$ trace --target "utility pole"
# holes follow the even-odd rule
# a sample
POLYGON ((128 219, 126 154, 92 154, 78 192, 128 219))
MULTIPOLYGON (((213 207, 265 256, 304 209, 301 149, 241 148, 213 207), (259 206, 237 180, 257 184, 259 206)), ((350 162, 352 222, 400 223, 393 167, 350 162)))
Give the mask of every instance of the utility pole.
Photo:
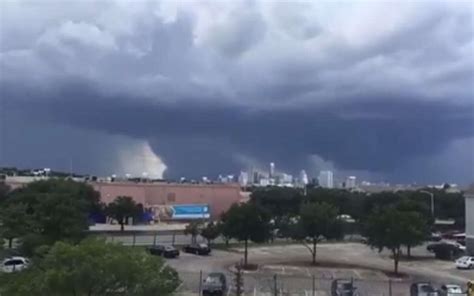
POLYGON ((240 261, 236 266, 235 278, 236 296, 241 296, 243 295, 244 285, 242 273, 242 261, 240 261))
POLYGON ((421 190, 418 192, 423 193, 430 195, 431 201, 430 199, 431 207, 431 215, 433 219, 435 219, 434 208, 434 194, 432 192, 424 190, 421 190))
POLYGON ((274 296, 278 296, 278 292, 277 281, 277 276, 275 273, 273 278, 274 282, 274 290, 273 288, 274 292, 274 296))

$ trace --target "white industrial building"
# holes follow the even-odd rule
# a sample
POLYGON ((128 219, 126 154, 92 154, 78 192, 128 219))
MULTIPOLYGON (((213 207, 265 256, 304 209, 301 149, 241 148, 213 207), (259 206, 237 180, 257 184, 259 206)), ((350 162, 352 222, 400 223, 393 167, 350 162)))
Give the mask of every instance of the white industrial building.
POLYGON ((466 244, 467 250, 470 255, 474 255, 474 184, 473 184, 466 190, 465 195, 465 214, 466 236, 466 244))
POLYGON ((333 177, 333 172, 331 171, 321 171, 318 178, 319 184, 321 187, 326 188, 334 188, 333 177))
POLYGON ((354 176, 350 176, 348 177, 347 178, 345 183, 345 187, 349 189, 352 189, 356 187, 356 177, 354 176))

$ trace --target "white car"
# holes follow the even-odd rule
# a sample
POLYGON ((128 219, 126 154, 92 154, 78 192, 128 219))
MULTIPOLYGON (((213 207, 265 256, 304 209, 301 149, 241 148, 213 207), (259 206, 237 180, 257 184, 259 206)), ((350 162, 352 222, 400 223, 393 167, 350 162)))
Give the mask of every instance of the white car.
POLYGON ((11 257, 4 260, 1 265, 1 271, 7 273, 11 273, 16 271, 20 271, 24 269, 28 268, 29 264, 30 264, 29 260, 23 257, 15 256, 16 257, 11 257))
POLYGON ((443 285, 440 290, 440 295, 443 296, 466 296, 466 292, 465 294, 462 289, 459 285, 451 284, 445 284, 447 285, 443 285))
POLYGON ((461 257, 455 261, 456 267, 459 269, 474 269, 474 257, 470 256, 465 256, 461 257))

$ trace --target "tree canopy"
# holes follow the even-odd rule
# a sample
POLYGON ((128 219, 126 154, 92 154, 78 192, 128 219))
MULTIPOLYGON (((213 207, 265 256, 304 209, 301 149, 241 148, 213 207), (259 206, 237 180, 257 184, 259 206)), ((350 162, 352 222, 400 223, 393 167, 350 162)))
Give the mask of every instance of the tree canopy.
POLYGON ((30 218, 26 211, 26 205, 19 203, 13 203, 0 209, 0 234, 4 239, 8 240, 8 247, 12 248, 13 239, 18 238, 22 236, 27 234, 29 228, 31 227, 30 222, 30 218))
POLYGON ((377 248, 380 252, 385 248, 391 251, 394 262, 394 272, 398 274, 398 265, 401 253, 401 247, 405 245, 413 245, 418 243, 425 233, 425 221, 423 217, 420 213, 412 211, 403 211, 394 207, 389 207, 382 210, 375 210, 367 220, 366 224, 365 233, 368 240, 367 243, 372 247, 377 248))
POLYGON ((244 263, 246 267, 248 263, 248 241, 259 242, 264 242, 270 237, 269 215, 253 203, 245 203, 243 204, 234 204, 226 213, 224 222, 227 234, 239 241, 243 241, 245 249, 244 252, 244 263))
MULTIPOLYGON (((401 200, 406 200, 417 204, 422 213, 431 216, 431 203, 429 195, 418 190, 410 190, 393 192, 389 191, 374 193, 353 192, 341 189, 312 188, 308 188, 306 196, 301 189, 292 188, 267 187, 254 189, 251 195, 251 202, 268 211, 271 217, 275 222, 275 228, 281 228, 280 222, 284 222, 289 216, 292 217, 297 215, 302 204, 305 203, 324 202, 332 205, 339 209, 339 213, 349 215, 357 221, 364 221, 372 212, 376 208, 381 208, 397 204, 401 200)), ((445 190, 441 190, 430 188, 423 189, 434 194, 435 216, 442 219, 454 219, 462 225, 464 214, 464 198, 462 193, 450 193, 445 190)))
POLYGON ((124 226, 129 218, 135 218, 139 216, 141 207, 129 196, 119 196, 114 199, 114 201, 110 203, 106 206, 106 212, 108 216, 114 219, 119 223, 121 227, 121 231, 124 231, 124 226))
POLYGON ((207 225, 201 229, 201 233, 200 231, 201 236, 205 238, 208 242, 208 244, 209 244, 220 235, 220 229, 218 225, 212 221, 208 223, 207 224, 207 225))
POLYGON ((60 296, 129 295, 160 295, 164 296, 169 295, 177 288, 180 282, 178 275, 175 270, 165 264, 160 257, 152 256, 142 250, 126 247, 116 244, 107 243, 101 240, 87 239, 76 245, 60 242, 55 243, 51 249, 46 253, 45 257, 35 261, 31 267, 21 272, 0 275, 0 295, 45 295, 60 296))
POLYGON ((26 254, 30 254, 37 244, 51 244, 59 240, 78 241, 83 238, 89 224, 89 215, 95 211, 100 210, 99 194, 89 185, 69 180, 55 179, 31 182, 23 187, 10 191, 0 206, 3 214, 0 218, 3 224, 2 230, 6 238, 18 238, 22 243, 22 247, 29 246, 23 250, 26 254))
POLYGON ((0 204, 6 198, 8 193, 9 193, 10 189, 10 187, 2 181, 0 181, 0 204))
POLYGON ((184 230, 184 234, 187 235, 191 235, 191 243, 196 243, 197 237, 200 233, 202 225, 201 221, 191 221, 191 222, 187 224, 184 230))
POLYGON ((323 238, 328 239, 339 238, 342 234, 342 223, 338 218, 338 209, 330 204, 323 202, 319 203, 309 203, 301 205, 299 220, 295 225, 296 227, 293 233, 293 237, 303 242, 309 249, 312 255, 312 263, 316 265, 316 253, 317 243, 323 238), (305 243, 308 241, 311 246, 305 243))

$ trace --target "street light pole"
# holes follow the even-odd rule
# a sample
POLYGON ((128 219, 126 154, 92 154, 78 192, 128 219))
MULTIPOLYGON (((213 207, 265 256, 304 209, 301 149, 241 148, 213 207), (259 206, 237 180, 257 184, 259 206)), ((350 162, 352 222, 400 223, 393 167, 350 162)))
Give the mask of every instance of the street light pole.
POLYGON ((427 194, 429 194, 431 198, 431 214, 433 218, 435 218, 434 211, 434 194, 431 192, 424 190, 420 190, 419 192, 427 194))

